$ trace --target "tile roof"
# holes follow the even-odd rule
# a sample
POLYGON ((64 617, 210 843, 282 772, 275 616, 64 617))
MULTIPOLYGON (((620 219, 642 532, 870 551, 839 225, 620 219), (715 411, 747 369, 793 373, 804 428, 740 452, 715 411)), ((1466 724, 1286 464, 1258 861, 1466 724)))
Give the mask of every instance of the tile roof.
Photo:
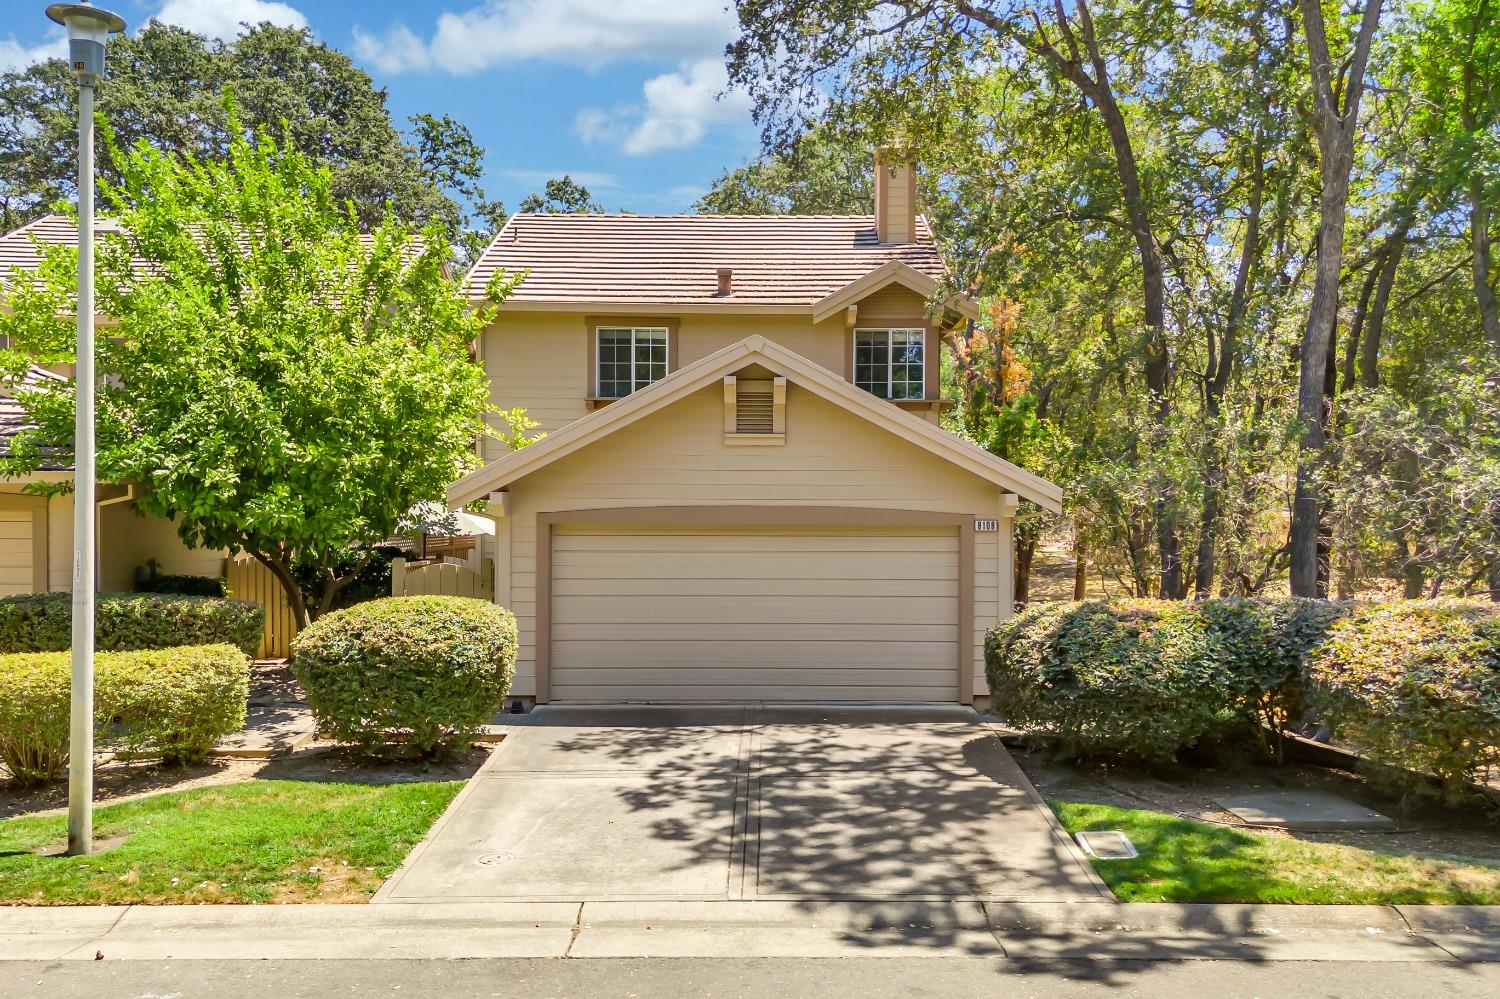
POLYGON ((531 272, 506 302, 511 307, 560 307, 570 303, 683 306, 741 306, 790 309, 806 308, 891 260, 898 260, 941 282, 945 266, 926 220, 919 216, 914 243, 879 244, 874 216, 669 216, 529 214, 513 216, 472 268, 464 288, 471 299, 479 299, 496 270, 531 272), (733 269, 733 295, 716 295, 718 267, 733 269))
MULTIPOLYGON (((8 454, 14 437, 21 431, 36 428, 26 416, 19 402, 9 395, 0 394, 0 454, 8 454)), ((44 458, 38 470, 47 471, 72 470, 71 453, 62 449, 44 449, 44 458)), ((32 365, 20 384, 24 386, 33 385, 41 381, 66 381, 63 376, 37 366, 32 365)))
MULTIPOLYGON (((41 262, 31 236, 41 243, 70 245, 77 243, 77 225, 69 216, 53 214, 41 217, 0 237, 0 287, 12 279, 16 270, 35 271, 41 262)), ((95 220, 95 237, 101 241, 122 231, 119 225, 111 220, 100 218, 95 220)), ((426 243, 416 236, 406 246, 404 251, 407 261, 413 260, 423 252, 426 243)), ((152 265, 140 258, 136 258, 133 265, 138 272, 148 271, 152 265)), ((362 232, 359 239, 368 244, 375 237, 362 232)), ((248 241, 240 240, 241 246, 248 246, 248 241)))

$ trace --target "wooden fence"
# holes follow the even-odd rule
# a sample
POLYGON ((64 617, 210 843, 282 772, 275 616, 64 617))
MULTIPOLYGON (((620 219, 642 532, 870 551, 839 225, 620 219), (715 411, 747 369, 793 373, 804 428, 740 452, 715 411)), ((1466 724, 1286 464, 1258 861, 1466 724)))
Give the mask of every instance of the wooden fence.
POLYGON ((397 557, 391 564, 392 596, 427 595, 450 595, 472 597, 492 600, 494 591, 494 563, 492 559, 482 559, 477 571, 468 564, 450 560, 440 560, 414 563, 397 557))
POLYGON ((279 582, 267 568, 251 556, 244 554, 226 559, 225 574, 231 598, 256 602, 265 609, 265 622, 257 658, 266 659, 287 658, 290 654, 290 643, 297 630, 296 620, 279 582))

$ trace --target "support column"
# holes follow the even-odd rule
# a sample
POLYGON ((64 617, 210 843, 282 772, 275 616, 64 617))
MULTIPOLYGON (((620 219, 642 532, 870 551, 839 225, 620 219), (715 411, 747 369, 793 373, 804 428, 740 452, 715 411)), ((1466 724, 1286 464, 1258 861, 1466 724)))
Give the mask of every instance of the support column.
POLYGON ((490 506, 489 513, 496 526, 496 552, 494 562, 494 602, 505 608, 510 609, 512 595, 511 544, 513 518, 511 512, 512 497, 508 491, 492 492, 489 497, 490 506))
POLYGON ((997 620, 1006 620, 1014 616, 1014 551, 1015 547, 1014 528, 1019 499, 1016 494, 1006 493, 1000 496, 998 519, 999 536, 997 620))

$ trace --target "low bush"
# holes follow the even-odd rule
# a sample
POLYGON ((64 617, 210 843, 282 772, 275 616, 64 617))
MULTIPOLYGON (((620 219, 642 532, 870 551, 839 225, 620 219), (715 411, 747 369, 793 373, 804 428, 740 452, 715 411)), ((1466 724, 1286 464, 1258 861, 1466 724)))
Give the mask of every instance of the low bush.
POLYGON ((1279 752, 1280 741, 1270 736, 1301 716, 1303 709, 1302 659, 1348 606, 1325 601, 1293 600, 1276 603, 1246 599, 1221 599, 1196 603, 1160 602, 1052 604, 1034 607, 991 631, 986 644, 987 673, 995 709, 1020 729, 1040 735, 1068 755, 1110 755, 1146 762, 1163 761, 1209 737, 1218 742, 1251 733, 1269 753, 1279 752))
POLYGON ((226 598, 229 594, 227 580, 221 576, 209 576, 185 574, 153 574, 137 586, 138 593, 177 594, 226 598))
MULTIPOLYGON (((244 601, 184 595, 144 593, 100 593, 96 601, 96 650, 121 651, 224 643, 234 645, 252 657, 259 647, 265 612, 259 605, 244 601)), ((0 598, 0 653, 67 651, 71 646, 72 597, 67 593, 33 593, 0 598)))
MULTIPOLYGON (((244 723, 248 693, 250 660, 242 650, 225 644, 168 649, 99 653, 95 661, 95 724, 102 742, 135 753, 159 755, 167 762, 199 762, 221 737, 238 730, 244 723)), ((69 735, 71 656, 65 652, 0 654, 0 757, 14 780, 24 785, 58 778, 66 765, 69 735)))
POLYGON ((168 649, 123 652, 101 655, 95 692, 109 718, 116 724, 110 741, 129 752, 161 757, 165 763, 199 763, 220 739, 244 727, 249 690, 250 660, 243 650, 224 643, 168 649))
POLYGON ((512 613, 487 601, 459 597, 425 596, 379 599, 324 615, 297 636, 292 645, 293 668, 322 731, 336 740, 353 743, 371 754, 393 745, 428 755, 439 755, 470 736, 495 713, 510 687, 517 650, 516 622, 512 613))
POLYGON ((13 781, 24 786, 57 779, 66 765, 69 735, 71 674, 69 654, 64 653, 24 653, 0 656, 0 757, 13 781))
POLYGON ((1466 784, 1500 764, 1500 612, 1493 605, 1456 601, 1403 601, 1358 608, 1350 617, 1333 625, 1326 640, 1310 655, 1307 666, 1312 706, 1324 721, 1382 768, 1371 775, 1400 786, 1396 789, 1417 794, 1431 786, 1411 773, 1437 775, 1446 801, 1462 797, 1466 784))
POLYGON ((1115 755, 1145 761, 1163 761, 1223 723, 1233 698, 1234 680, 1204 616, 1191 603, 1145 602, 1117 605, 1093 601, 1076 604, 1052 604, 1033 607, 990 631, 986 643, 987 674, 995 709, 1013 724, 1030 733, 1044 735, 1053 746, 1070 756, 1115 755))

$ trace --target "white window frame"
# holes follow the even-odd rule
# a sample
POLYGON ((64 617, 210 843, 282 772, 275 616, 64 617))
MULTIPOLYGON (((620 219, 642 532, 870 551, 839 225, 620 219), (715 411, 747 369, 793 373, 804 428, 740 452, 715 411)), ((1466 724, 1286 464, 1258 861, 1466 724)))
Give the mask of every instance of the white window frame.
POLYGON ((661 334, 664 354, 662 379, 670 374, 671 351, 670 346, 671 330, 664 326, 599 325, 594 328, 594 361, 593 382, 595 398, 622 398, 654 383, 657 379, 638 387, 636 375, 636 339, 639 334, 661 334), (628 331, 631 336, 629 354, 631 391, 621 396, 604 396, 602 389, 602 366, 604 362, 602 351, 602 333, 619 333, 628 331))
POLYGON ((859 342, 861 335, 884 334, 886 338, 887 359, 886 364, 886 396, 875 396, 893 402, 926 400, 927 384, 926 379, 928 360, 927 353, 927 330, 919 327, 867 328, 854 328, 850 340, 850 363, 851 383, 866 391, 870 390, 859 383, 859 342), (921 346, 922 358, 921 362, 920 395, 897 399, 892 393, 892 372, 895 365, 891 337, 895 334, 915 334, 921 346))

